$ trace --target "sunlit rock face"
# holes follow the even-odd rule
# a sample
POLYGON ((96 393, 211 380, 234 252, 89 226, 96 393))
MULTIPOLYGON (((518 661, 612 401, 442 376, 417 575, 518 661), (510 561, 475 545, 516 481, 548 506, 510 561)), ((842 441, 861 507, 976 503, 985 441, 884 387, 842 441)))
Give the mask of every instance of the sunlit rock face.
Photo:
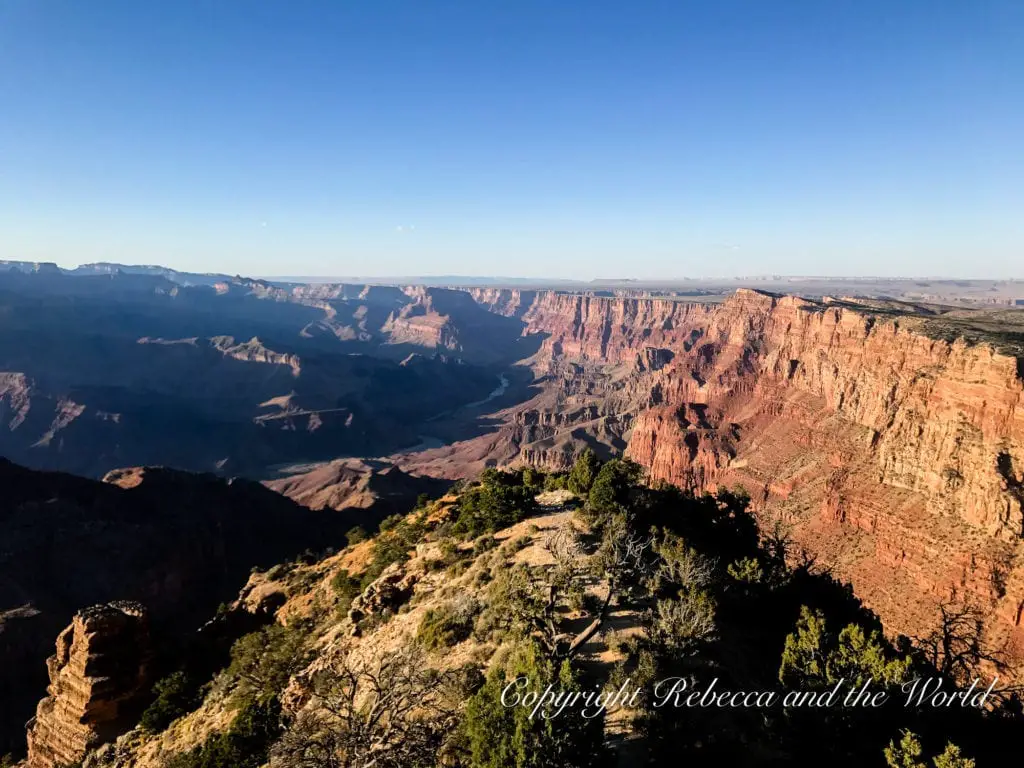
POLYGON ((541 385, 540 395, 510 412, 500 432, 472 442, 423 462, 456 475, 460 459, 476 467, 489 459, 565 467, 582 447, 622 451, 648 468, 651 476, 697 491, 740 485, 749 492, 760 515, 784 522, 798 546, 853 584, 858 594, 896 631, 914 635, 928 631, 940 601, 975 603, 991 615, 993 631, 1019 653, 1024 643, 1024 515, 1024 390, 1019 357, 1000 343, 1000 334, 964 333, 961 312, 952 321, 910 305, 852 300, 809 300, 742 289, 722 303, 489 290, 476 292, 477 301, 497 312, 524 318, 527 333, 544 337, 540 352, 530 361, 541 385))
POLYGON ((72 622, 59 636, 56 643, 56 653, 47 660, 50 682, 46 696, 38 705, 36 715, 28 724, 28 768, 57 768, 78 762, 88 750, 111 741, 134 724, 149 689, 151 646, 147 611, 139 603, 120 601, 86 609, 77 613, 72 622))

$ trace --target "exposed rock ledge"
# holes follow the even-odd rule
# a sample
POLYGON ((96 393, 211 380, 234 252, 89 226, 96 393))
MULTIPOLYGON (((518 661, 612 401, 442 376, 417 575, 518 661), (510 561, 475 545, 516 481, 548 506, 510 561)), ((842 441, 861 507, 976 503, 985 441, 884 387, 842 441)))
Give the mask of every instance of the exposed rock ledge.
POLYGON ((36 715, 28 724, 28 758, 24 765, 28 768, 55 768, 73 764, 81 759, 88 750, 113 740, 133 724, 149 687, 151 648, 147 611, 140 603, 118 601, 78 611, 69 626, 58 636, 55 655, 46 660, 50 681, 47 697, 40 701, 36 715))

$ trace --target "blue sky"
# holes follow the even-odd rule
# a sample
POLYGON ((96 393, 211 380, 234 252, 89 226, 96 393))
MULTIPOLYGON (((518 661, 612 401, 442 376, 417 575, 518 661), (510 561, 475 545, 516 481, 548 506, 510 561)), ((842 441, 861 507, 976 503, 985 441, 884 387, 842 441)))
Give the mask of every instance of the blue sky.
POLYGON ((68 265, 99 260, 165 264, 182 269, 265 275, 384 275, 439 274, 660 278, 778 273, 1024 277, 1024 4, 1016 0, 875 0, 623 1, 264 0, 148 2, 133 0, 0 0, 0 258, 56 261, 68 265))

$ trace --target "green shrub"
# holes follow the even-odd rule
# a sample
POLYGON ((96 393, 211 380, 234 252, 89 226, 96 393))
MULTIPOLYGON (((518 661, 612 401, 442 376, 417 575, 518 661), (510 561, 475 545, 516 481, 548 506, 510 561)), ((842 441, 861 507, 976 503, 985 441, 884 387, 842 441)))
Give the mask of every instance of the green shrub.
POLYGON ((440 542, 439 548, 441 553, 441 558, 445 565, 450 565, 462 558, 463 554, 455 540, 449 539, 445 539, 440 542))
POLYGON ((292 563, 280 563, 270 568, 266 573, 267 578, 270 580, 278 580, 289 574, 294 567, 292 563))
MULTIPOLYGON (((927 764, 922 757, 923 749, 920 741, 916 735, 908 730, 904 730, 899 745, 892 740, 884 751, 887 765, 891 768, 927 768, 927 764)), ((959 747, 952 743, 947 743, 945 750, 930 761, 937 768, 975 768, 975 760, 963 756, 959 747)))
POLYGON ((727 572, 732 578, 741 583, 754 584, 760 583, 764 578, 764 570, 756 558, 747 557, 739 559, 727 567, 727 572))
POLYGON ((161 732, 176 719, 194 710, 201 702, 200 683, 184 671, 178 671, 156 682, 153 689, 157 697, 141 716, 140 724, 143 729, 151 733, 161 732))
MULTIPOLYGON (((569 707, 557 717, 531 717, 531 706, 507 706, 502 701, 502 693, 511 680, 526 679, 525 687, 515 689, 520 695, 528 691, 538 695, 549 685, 566 692, 582 690, 578 676, 566 659, 559 666, 547 658, 532 640, 514 648, 505 664, 492 667, 483 686, 468 702, 463 727, 470 757, 469 768, 536 768, 540 766, 563 766, 567 768, 589 768, 600 763, 603 750, 603 720, 600 716, 589 720, 582 718, 580 707, 569 707)), ((550 716, 553 708, 548 706, 541 709, 550 716)))
POLYGON ((416 639, 427 650, 435 651, 451 647, 468 638, 472 632, 474 620, 479 607, 473 600, 460 600, 435 609, 429 609, 424 615, 417 632, 416 639))
POLYGON ((543 489, 545 491, 563 490, 567 488, 568 480, 566 473, 554 473, 548 475, 544 478, 543 489))
POLYGON ((820 611, 803 606, 795 631, 786 637, 778 677, 781 682, 794 686, 825 686, 844 680, 858 686, 871 679, 879 688, 884 686, 897 687, 905 682, 910 674, 912 663, 910 656, 900 657, 876 629, 868 632, 856 624, 848 624, 836 637, 828 630, 824 614, 820 611))
POLYGON ((527 467, 522 470, 522 479, 523 485, 529 489, 534 493, 538 493, 544 488, 546 480, 545 472, 531 467, 527 467))
POLYGON ((640 485, 643 477, 643 469, 635 462, 622 459, 614 459, 602 465, 587 493, 587 507, 590 514, 599 518, 611 515, 619 511, 628 504, 631 492, 640 485))
POLYGON ((231 660, 226 673, 240 682, 251 698, 266 699, 279 693, 285 688, 291 676, 301 670, 308 663, 309 653, 304 647, 308 627, 300 622, 285 627, 275 623, 242 637, 233 644, 231 651, 231 660))
POLYGON ((474 556, 478 556, 497 547, 497 542, 494 536, 490 534, 487 534, 477 539, 474 543, 472 552, 474 556))
POLYGON ((586 495, 590 490, 596 478, 602 464, 592 449, 587 448, 579 455, 569 473, 566 484, 566 488, 579 495, 586 495))
POLYGON ((459 499, 458 516, 453 526, 453 532, 468 537, 476 537, 486 533, 492 533, 515 523, 534 512, 536 505, 533 491, 522 484, 522 473, 510 472, 488 469, 481 476, 479 483, 463 492, 459 499))
POLYGON ((373 543, 372 554, 372 559, 362 577, 361 583, 364 588, 372 582, 391 564, 397 562, 403 562, 409 559, 409 545, 398 532, 392 530, 377 536, 373 543))
POLYGON ((399 514, 395 514, 385 518, 380 522, 379 527, 380 532, 387 532, 396 528, 403 520, 403 516, 399 514))
POLYGON ((331 586, 337 598, 337 610, 343 613, 347 612, 354 598, 360 594, 362 589, 360 580, 354 577, 345 569, 341 569, 331 578, 331 586))
POLYGON ((532 540, 529 536, 526 535, 505 541, 498 550, 499 555, 504 558, 508 558, 529 546, 532 540))
POLYGON ((257 768, 265 763, 270 746, 282 732, 280 706, 276 697, 266 699, 258 699, 247 704, 236 716, 227 732, 212 736, 199 746, 189 752, 177 755, 166 763, 167 768, 257 768))
POLYGON ((347 543, 350 546, 357 544, 364 541, 368 538, 368 533, 362 526, 354 526, 345 534, 347 543))

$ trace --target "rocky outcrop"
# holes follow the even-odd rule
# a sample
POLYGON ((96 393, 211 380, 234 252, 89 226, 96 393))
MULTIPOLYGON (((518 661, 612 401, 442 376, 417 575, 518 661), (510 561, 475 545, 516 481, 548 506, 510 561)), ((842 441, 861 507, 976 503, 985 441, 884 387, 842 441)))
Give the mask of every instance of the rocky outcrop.
POLYGON ((255 362, 289 367, 293 377, 298 377, 301 372, 301 362, 297 355, 276 352, 267 348, 257 337, 253 337, 247 342, 236 343, 231 336, 218 336, 210 339, 210 345, 228 357, 247 362, 255 362))
POLYGON ((234 597, 254 566, 267 567, 309 549, 337 546, 350 523, 334 513, 315 513, 254 482, 234 481, 158 468, 133 468, 110 473, 104 483, 59 473, 28 470, 0 459, 0 653, 3 661, 0 676, 0 754, 17 749, 24 739, 22 728, 46 684, 43 662, 52 647, 53 638, 81 607, 121 599, 138 600, 147 606, 155 631, 170 642, 191 634, 224 602, 234 597))
POLYGON ((391 312, 380 329, 388 344, 444 350, 476 363, 508 363, 525 356, 519 341, 524 326, 516 311, 489 311, 496 307, 479 302, 468 291, 422 286, 410 286, 403 289, 410 302, 391 312))
POLYGON ((663 299, 624 299, 547 292, 540 294, 523 316, 528 331, 550 334, 543 347, 553 356, 573 359, 612 362, 631 361, 645 346, 673 349, 687 342, 689 333, 715 313, 715 306, 663 299))
POLYGON ((393 613, 408 600, 419 577, 417 573, 408 571, 402 563, 392 563, 359 595, 354 599, 347 614, 352 624, 352 633, 359 634, 359 623, 367 619, 380 617, 385 614, 393 613))
POLYGON ((508 317, 521 317, 535 302, 539 294, 546 293, 532 290, 527 290, 492 288, 472 288, 467 290, 476 302, 492 313, 508 317))
POLYGON ((46 697, 38 705, 35 717, 28 724, 28 757, 25 768, 58 768, 78 762, 88 750, 111 741, 133 725, 148 694, 152 645, 150 640, 148 616, 144 607, 137 603, 121 601, 92 607, 78 612, 70 624, 59 636, 56 643, 56 653, 46 661, 50 682, 46 697))

